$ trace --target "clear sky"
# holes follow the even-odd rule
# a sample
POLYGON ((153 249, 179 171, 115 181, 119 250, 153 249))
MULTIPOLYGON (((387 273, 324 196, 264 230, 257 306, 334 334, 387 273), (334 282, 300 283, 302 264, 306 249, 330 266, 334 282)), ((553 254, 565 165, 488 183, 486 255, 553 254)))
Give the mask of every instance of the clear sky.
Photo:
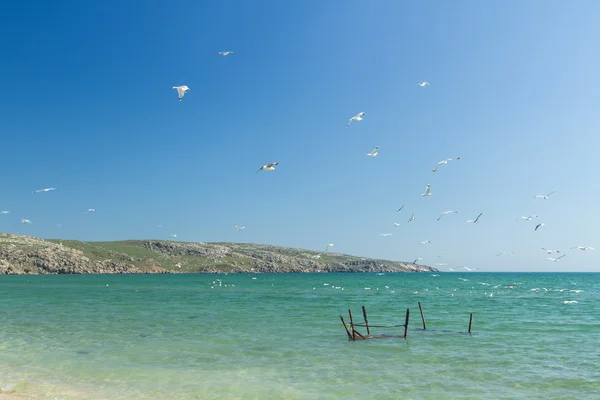
POLYGON ((42 237, 86 240, 165 239, 175 233, 181 241, 228 241, 261 243, 322 250, 331 242, 340 253, 407 261, 422 257, 425 265, 463 265, 485 271, 600 271, 599 147, 600 143, 600 2, 595 0, 425 1, 191 1, 10 1, 0 12, 0 122, 1 154, 0 209, 12 212, 0 216, 0 231, 42 237), (560 249, 567 256, 555 263, 540 248, 560 249), (187 85, 190 89, 181 102, 172 86, 187 85), (345 128, 349 118, 364 110, 364 120, 345 128), (278 161, 277 170, 256 172, 262 164, 278 161), (430 172, 440 160, 460 156, 434 173, 430 172), (568 249, 577 245, 597 247, 597 252, 568 249), (46 187, 59 187, 56 192, 31 193, 46 187), (539 217, 527 222, 516 218, 533 214, 539 217), (532 197, 556 190, 547 200, 532 197), (478 224, 464 223, 483 212, 478 224), (224 58, 216 53, 230 50, 237 53, 224 58), (459 211, 436 221, 445 210, 459 211), (432 196, 420 197, 430 183, 432 196), (379 146, 378 157, 364 155, 379 146), (233 224, 248 226, 238 233, 233 224))

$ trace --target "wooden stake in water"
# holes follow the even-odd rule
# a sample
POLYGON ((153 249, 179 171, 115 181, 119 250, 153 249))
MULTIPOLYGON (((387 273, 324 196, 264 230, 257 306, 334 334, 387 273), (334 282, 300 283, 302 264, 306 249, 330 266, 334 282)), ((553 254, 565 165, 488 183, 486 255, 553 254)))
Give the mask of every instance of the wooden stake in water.
POLYGON ((346 331, 349 339, 352 339, 352 335, 348 329, 348 328, 342 316, 340 314, 340 318, 342 323, 343 324, 346 331))
POLYGON ((362 306, 362 308, 365 324, 367 332, 367 334, 370 334, 370 331, 368 323, 367 315, 365 306, 362 306))
POLYGON ((421 316, 422 317, 423 329, 426 330, 426 324, 423 312, 422 307, 420 302, 418 302, 419 307, 421 316))
POLYGON ((404 329, 404 338, 406 338, 407 334, 409 319, 409 313, 410 311, 407 307, 406 313, 404 329))
POLYGON ((472 314, 471 312, 469 322, 468 333, 471 334, 472 318, 472 314))
POLYGON ((354 327, 352 313, 350 309, 348 309, 350 321, 351 330, 352 332, 352 339, 353 341, 356 340, 356 332, 354 327))

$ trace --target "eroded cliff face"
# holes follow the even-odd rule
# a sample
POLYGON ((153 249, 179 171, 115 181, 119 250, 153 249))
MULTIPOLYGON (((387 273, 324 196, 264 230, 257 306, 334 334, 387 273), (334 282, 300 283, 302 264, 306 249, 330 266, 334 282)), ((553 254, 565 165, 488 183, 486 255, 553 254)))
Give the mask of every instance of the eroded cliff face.
POLYGON ((20 235, 0 234, 0 274, 102 274, 125 273, 221 273, 252 272, 256 273, 315 272, 431 272, 437 269, 411 263, 371 259, 329 252, 321 252, 266 245, 239 243, 192 243, 152 240, 109 242, 86 242, 63 240, 46 240, 20 235))

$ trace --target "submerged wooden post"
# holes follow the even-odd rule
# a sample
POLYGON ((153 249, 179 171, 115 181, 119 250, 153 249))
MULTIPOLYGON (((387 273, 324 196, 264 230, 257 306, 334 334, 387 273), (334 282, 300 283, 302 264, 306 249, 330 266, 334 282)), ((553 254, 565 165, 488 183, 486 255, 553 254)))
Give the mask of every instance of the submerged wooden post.
POLYGON ((422 317, 423 329, 426 330, 426 324, 423 312, 422 307, 420 302, 418 302, 419 307, 421 316, 422 317))
POLYGON ((348 329, 348 328, 342 316, 340 314, 340 318, 342 323, 343 324, 346 331, 349 339, 352 339, 352 335, 348 329))
POLYGON ((409 313, 410 311, 407 307, 406 313, 404 329, 404 338, 406 338, 407 334, 409 319, 409 313))
POLYGON ((367 317, 366 310, 365 306, 362 306, 362 308, 365 324, 367 332, 367 334, 370 334, 370 330, 369 328, 368 321, 367 317))
POLYGON ((350 321, 350 324, 352 332, 352 339, 353 341, 356 340, 356 332, 354 327, 352 313, 350 309, 348 309, 350 321))
POLYGON ((472 318, 472 314, 471 312, 469 322, 468 333, 471 334, 472 318))

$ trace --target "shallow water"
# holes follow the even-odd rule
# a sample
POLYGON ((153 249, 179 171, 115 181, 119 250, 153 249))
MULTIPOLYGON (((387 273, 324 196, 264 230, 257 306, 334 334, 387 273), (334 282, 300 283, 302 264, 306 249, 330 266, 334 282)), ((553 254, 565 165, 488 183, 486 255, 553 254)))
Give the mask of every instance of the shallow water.
MULTIPOLYGON (((309 399, 361 398, 366 399, 476 399, 555 398, 598 399, 600 388, 600 274, 526 273, 424 273, 414 274, 111 275, 0 276, 0 391, 27 394, 40 399, 309 399), (356 322, 362 322, 361 306, 366 305, 370 325, 403 325, 406 308, 412 310, 407 339, 394 338, 349 342, 339 318, 351 307, 356 322), (423 332, 417 302, 422 302, 428 330, 423 332), (469 314, 473 313, 473 335, 467 334, 469 314)), ((400 334, 404 328, 373 328, 371 333, 400 334)))

